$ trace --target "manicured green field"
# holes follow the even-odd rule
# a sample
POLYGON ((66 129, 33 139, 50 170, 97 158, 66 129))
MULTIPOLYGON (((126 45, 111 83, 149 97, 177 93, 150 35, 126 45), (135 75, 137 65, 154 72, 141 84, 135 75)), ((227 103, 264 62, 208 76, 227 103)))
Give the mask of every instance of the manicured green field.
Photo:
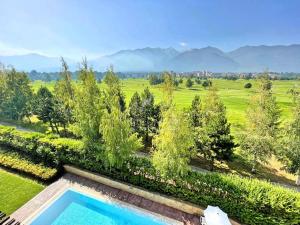
POLYGON ((0 168, 0 210, 8 214, 12 213, 32 198, 41 191, 43 190, 44 186, 34 181, 14 174, 6 171, 0 168))
MULTIPOLYGON (((249 100, 252 95, 254 95, 258 85, 256 81, 252 80, 236 80, 236 81, 220 79, 213 79, 213 84, 218 90, 219 94, 227 108, 227 113, 229 121, 232 123, 232 127, 233 133, 237 133, 245 124, 246 118, 246 112, 249 100), (250 81, 253 85, 251 89, 245 89, 244 84, 250 81)), ((300 86, 300 81, 293 80, 291 81, 273 81, 273 92, 282 111, 282 120, 285 121, 290 118, 292 111, 292 100, 291 95, 287 93, 294 85, 300 86)), ((127 104, 129 103, 131 97, 134 93, 136 91, 140 93, 148 86, 155 96, 156 102, 159 103, 162 97, 161 87, 159 85, 153 86, 149 85, 149 81, 145 79, 126 79, 121 81, 122 83, 122 88, 126 96, 127 104)), ((194 84, 192 88, 189 89, 185 87, 185 80, 175 91, 174 98, 175 96, 175 102, 178 108, 188 108, 191 104, 193 97, 198 94, 203 99, 207 92, 201 85, 194 84)), ((54 86, 54 82, 48 83, 37 81, 32 85, 36 91, 40 86, 47 85, 52 91, 54 86)), ((103 82, 100 87, 104 87, 103 82)))

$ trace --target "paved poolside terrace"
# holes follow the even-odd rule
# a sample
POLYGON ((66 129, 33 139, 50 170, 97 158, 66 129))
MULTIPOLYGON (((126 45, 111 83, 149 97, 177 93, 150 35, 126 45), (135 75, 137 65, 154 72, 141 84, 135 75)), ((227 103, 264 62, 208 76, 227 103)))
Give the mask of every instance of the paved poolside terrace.
POLYGON ((199 219, 199 215, 190 214, 168 206, 122 190, 105 185, 101 183, 70 173, 65 173, 61 178, 47 187, 36 196, 11 215, 18 221, 23 221, 23 224, 28 224, 30 220, 49 205, 57 197, 68 189, 71 188, 90 195, 97 198, 105 198, 116 202, 122 205, 133 207, 159 217, 171 224, 198 225, 200 224, 199 219))

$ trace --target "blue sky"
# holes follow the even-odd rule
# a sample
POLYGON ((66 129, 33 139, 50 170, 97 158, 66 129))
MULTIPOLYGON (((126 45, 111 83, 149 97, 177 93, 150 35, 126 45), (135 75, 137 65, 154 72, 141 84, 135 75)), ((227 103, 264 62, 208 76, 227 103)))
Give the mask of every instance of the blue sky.
POLYGON ((1 0, 0 27, 0 55, 9 54, 22 54, 30 52, 40 53, 51 56, 63 56, 78 59, 85 55, 90 58, 115 52, 122 49, 131 49, 147 47, 173 47, 180 50, 213 46, 228 51, 244 45, 253 45, 300 44, 300 1, 296 0, 79 0, 1 0))

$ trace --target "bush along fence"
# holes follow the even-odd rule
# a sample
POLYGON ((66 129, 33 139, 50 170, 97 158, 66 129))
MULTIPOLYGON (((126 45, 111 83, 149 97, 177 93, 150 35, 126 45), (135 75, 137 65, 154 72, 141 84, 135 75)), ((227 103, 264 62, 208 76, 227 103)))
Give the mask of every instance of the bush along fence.
POLYGON ((286 189, 261 180, 240 177, 235 175, 230 175, 215 173, 203 174, 195 172, 190 172, 187 176, 173 180, 166 180, 162 179, 152 166, 148 159, 132 157, 123 168, 106 168, 104 163, 97 159, 94 153, 84 149, 83 144, 80 140, 65 139, 47 135, 17 131, 11 128, 0 127, 0 145, 8 147, 15 151, 26 153, 34 160, 48 166, 54 167, 59 170, 62 164, 70 164, 85 169, 105 175, 114 179, 130 183, 152 191, 158 192, 175 197, 205 207, 208 205, 213 205, 218 206, 228 213, 229 216, 236 219, 245 224, 256 225, 274 225, 272 224, 293 225, 300 224, 300 194, 292 190, 286 189))

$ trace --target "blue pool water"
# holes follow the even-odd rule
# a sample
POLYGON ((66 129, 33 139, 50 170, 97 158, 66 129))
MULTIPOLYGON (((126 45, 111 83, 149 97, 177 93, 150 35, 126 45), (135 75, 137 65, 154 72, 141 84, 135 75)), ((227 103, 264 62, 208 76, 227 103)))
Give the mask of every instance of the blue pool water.
POLYGON ((144 214, 126 207, 110 203, 93 198, 73 190, 68 190, 45 210, 38 216, 34 220, 30 225, 166 225, 168 224, 151 215, 144 214))

